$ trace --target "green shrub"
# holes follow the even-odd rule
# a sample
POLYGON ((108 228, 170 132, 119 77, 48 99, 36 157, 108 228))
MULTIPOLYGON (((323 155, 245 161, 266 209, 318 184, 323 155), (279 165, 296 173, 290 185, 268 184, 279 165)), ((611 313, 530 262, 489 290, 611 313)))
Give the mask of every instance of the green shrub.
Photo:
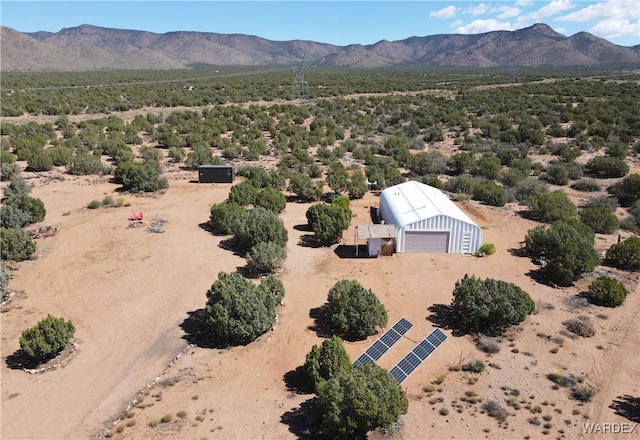
POLYGON ((634 173, 617 182, 616 184, 610 186, 607 190, 609 193, 618 198, 621 206, 631 206, 635 201, 640 200, 640 174, 634 173))
POLYGON ((261 242, 273 242, 278 246, 284 248, 288 239, 287 231, 282 220, 274 212, 261 207, 256 207, 242 213, 238 219, 232 224, 232 228, 235 240, 238 246, 241 250, 249 250, 261 242))
POLYGON ((485 367, 485 365, 482 361, 474 359, 467 363, 462 366, 462 370, 464 371, 480 373, 480 372, 484 371, 485 367))
POLYGON ((568 330, 573 333, 583 337, 591 337, 595 335, 596 331, 588 316, 580 316, 566 321, 563 323, 568 330))
POLYGON ((305 374, 313 390, 317 393, 319 382, 336 378, 343 373, 350 373, 352 369, 352 365, 349 357, 340 338, 336 336, 325 339, 321 345, 314 345, 311 350, 306 356, 305 363, 303 367, 305 374))
POLYGON ((322 193, 322 187, 320 183, 316 184, 308 175, 301 173, 292 173, 290 180, 288 190, 296 194, 300 201, 307 202, 311 202, 320 200, 322 193))
POLYGON ((357 280, 340 280, 330 289, 328 297, 328 322, 340 334, 362 339, 376 333, 378 327, 384 327, 387 323, 388 318, 386 309, 371 290, 365 289, 357 280))
POLYGON ((166 178, 161 176, 161 171, 159 163, 155 161, 150 161, 145 163, 129 162, 120 163, 116 169, 114 177, 115 181, 122 184, 122 189, 126 191, 130 191, 135 193, 140 192, 154 192, 168 187, 168 182, 166 178))
POLYGON ((7 181, 14 177, 19 175, 21 171, 20 167, 16 162, 12 163, 0 162, 0 181, 7 181))
POLYGON ((540 222, 551 223, 560 220, 567 220, 576 217, 578 212, 576 205, 571 201, 564 191, 558 190, 559 191, 537 193, 529 198, 527 203, 529 207, 529 212, 532 217, 540 222))
POLYGON ((640 237, 636 236, 632 236, 622 242, 613 244, 606 252, 606 259, 609 264, 620 269, 636 271, 640 270, 640 237))
POLYGON ((499 404, 495 400, 490 400, 482 404, 482 408, 489 416, 494 418, 501 422, 505 421, 509 413, 499 404))
POLYGON ((87 208, 90 209, 96 209, 101 207, 102 205, 100 201, 96 199, 93 200, 87 204, 87 208))
POLYGON ((623 177, 628 173, 630 169, 628 164, 622 159, 613 157, 601 156, 590 159, 585 165, 585 169, 588 173, 595 174, 601 177, 606 177, 610 178, 623 177))
POLYGON ((264 290, 275 298, 276 304, 280 304, 284 298, 285 292, 284 284, 282 282, 278 277, 272 274, 263 279, 259 286, 260 289, 264 290))
POLYGON ((401 414, 407 413, 408 407, 408 402, 405 392, 397 386, 394 378, 385 370, 374 363, 367 363, 354 367, 351 373, 344 373, 325 381, 320 382, 313 404, 313 411, 318 433, 323 434, 330 438, 344 438, 355 439, 366 438, 367 433, 378 428, 391 428, 401 414))
POLYGON ((287 253, 285 248, 273 242, 270 241, 266 242, 259 242, 248 251, 245 257, 247 262, 247 268, 249 272, 255 275, 260 274, 266 274, 271 273, 282 267, 286 259, 287 253))
POLYGON ((230 191, 228 201, 242 206, 253 205, 256 201, 259 190, 251 181, 246 180, 233 186, 230 191))
POLYGON ((610 307, 615 307, 621 305, 624 301, 628 293, 624 285, 619 281, 613 278, 606 276, 600 276, 589 285, 588 294, 592 301, 600 305, 610 307))
POLYGON ((36 247, 35 243, 27 231, 21 228, 4 228, 3 226, 0 230, 0 253, 3 260, 21 261, 29 259, 35 251, 36 247))
POLYGON ((210 210, 210 219, 208 224, 212 232, 219 235, 229 235, 233 233, 233 223, 245 212, 245 208, 239 204, 227 201, 222 203, 214 204, 210 210))
POLYGON ((12 207, 26 214, 26 223, 21 226, 25 226, 43 221, 46 215, 46 210, 43 202, 38 198, 32 197, 25 193, 22 193, 11 197, 5 201, 5 207, 12 207))
POLYGON ((478 255, 491 255, 495 253, 496 249, 495 250, 495 245, 491 243, 483 243, 481 247, 477 250, 475 254, 478 255))
POLYGON ((620 226, 620 222, 613 212, 609 209, 605 207, 598 207, 594 206, 583 208, 580 212, 579 217, 580 221, 590 227, 594 232, 604 234, 611 234, 618 230, 620 226))
POLYGON ((51 170, 53 167, 53 161, 51 157, 47 151, 41 148, 40 148, 30 154, 27 161, 27 171, 33 171, 38 172, 51 170))
POLYGON ((534 303, 529 294, 514 284, 503 281, 488 278, 484 280, 466 274, 461 280, 457 281, 453 293, 453 300, 451 306, 451 311, 455 321, 462 330, 474 333, 494 334, 502 332, 506 327, 519 323, 534 311, 534 303))
POLYGON ((491 180, 488 180, 480 183, 473 189, 473 199, 484 203, 488 205, 500 207, 505 205, 508 200, 507 192, 503 187, 491 180))
POLYGON ((276 213, 282 212, 286 207, 286 197, 276 188, 272 187, 268 187, 260 190, 256 195, 254 205, 262 207, 270 210, 276 213))
POLYGON ((351 221, 352 215, 350 208, 339 202, 328 204, 317 204, 313 205, 307 210, 306 215, 307 221, 310 228, 314 233, 315 238, 324 244, 334 244, 340 240, 344 231, 349 227, 351 221))
POLYGON ((207 303, 205 307, 206 322, 213 335, 219 342, 234 345, 246 345, 273 327, 276 315, 276 301, 273 295, 266 289, 255 285, 238 273, 230 273, 220 272, 216 281, 212 285, 207 294, 207 303))
POLYGON ((601 186, 596 180, 590 179, 582 179, 577 181, 570 185, 571 188, 578 191, 587 192, 596 192, 601 190, 601 186))
POLYGON ((103 164, 102 164, 100 156, 95 155, 84 152, 82 153, 78 153, 72 157, 66 169, 67 173, 73 175, 83 175, 102 174, 106 174, 107 170, 103 164))
POLYGON ((24 330, 20 338, 20 347, 23 353, 30 359, 35 362, 40 363, 50 359, 56 355, 69 343, 75 332, 75 327, 71 321, 65 321, 64 318, 57 318, 50 315, 37 323, 36 326, 24 330))
POLYGON ((9 198, 15 196, 22 194, 28 194, 31 190, 31 186, 20 176, 19 175, 11 177, 9 185, 3 188, 3 192, 5 196, 9 198))

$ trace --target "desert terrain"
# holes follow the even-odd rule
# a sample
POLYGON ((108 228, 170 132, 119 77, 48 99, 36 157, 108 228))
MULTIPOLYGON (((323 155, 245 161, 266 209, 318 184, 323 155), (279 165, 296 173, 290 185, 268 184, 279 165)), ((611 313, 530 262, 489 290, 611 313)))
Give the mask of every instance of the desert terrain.
MULTIPOLYGON (((458 205, 483 228, 485 242, 495 243, 496 254, 482 258, 452 254, 400 254, 378 258, 352 258, 353 226, 369 222, 369 205, 378 206, 376 193, 352 202, 354 218, 341 243, 328 249, 303 246, 305 214, 310 204, 290 202, 281 216, 289 232, 288 257, 280 276, 287 290, 274 328, 249 345, 224 349, 206 347, 193 338, 194 318, 206 303, 205 293, 221 271, 232 272, 245 265, 244 260, 219 245, 226 237, 215 237, 201 225, 208 221, 210 205, 225 200, 231 185, 193 183, 198 174, 175 168, 167 173, 169 189, 146 197, 120 193, 107 177, 73 177, 59 171, 23 174, 48 209, 44 224, 57 227, 57 235, 37 240, 36 256, 15 269, 9 287, 18 293, 2 308, 1 437, 7 439, 38 438, 172 438, 271 439, 304 438, 309 395, 301 383, 299 369, 311 347, 323 340, 316 330, 313 311, 325 304, 329 288, 339 279, 355 279, 374 291, 389 312, 389 327, 403 316, 414 326, 378 363, 389 369, 438 325, 450 338, 401 385, 409 398, 409 410, 392 437, 405 439, 484 438, 605 438, 618 436, 584 433, 583 423, 630 423, 634 416, 626 398, 640 396, 640 367, 638 275, 601 266, 569 288, 558 289, 539 283, 530 275, 538 268, 518 253, 528 229, 538 224, 515 214, 516 206, 493 208, 469 201, 458 205), (452 333, 439 305, 450 305, 454 283, 466 273, 514 282, 528 292, 537 303, 536 312, 500 339, 500 353, 486 354, 477 349, 471 336, 452 333), (19 334, 50 313, 75 323, 78 352, 62 366, 33 375, 12 364, 11 357, 19 348, 19 334), (578 296, 600 273, 611 273, 626 282, 630 295, 621 307, 610 309, 584 303, 578 296), (593 401, 584 404, 570 398, 570 390, 553 384, 548 374, 574 375, 599 390, 593 401), (597 328, 595 337, 573 339, 562 333, 562 321, 580 315, 589 315, 597 328), (154 218, 166 221, 160 234, 129 226, 130 211, 143 211, 148 225, 154 218), (481 403, 493 399, 508 410, 507 420, 502 424, 482 412, 481 403), (130 207, 86 209, 87 202, 108 196, 125 198, 130 207), (489 366, 481 373, 464 372, 455 367, 472 359, 482 360, 489 366)), ((353 360, 377 338, 373 336, 364 341, 345 342, 353 360)), ((617 235, 597 235, 596 246, 603 251, 618 239, 617 235)), ((384 438, 384 433, 371 433, 370 438, 384 438)))

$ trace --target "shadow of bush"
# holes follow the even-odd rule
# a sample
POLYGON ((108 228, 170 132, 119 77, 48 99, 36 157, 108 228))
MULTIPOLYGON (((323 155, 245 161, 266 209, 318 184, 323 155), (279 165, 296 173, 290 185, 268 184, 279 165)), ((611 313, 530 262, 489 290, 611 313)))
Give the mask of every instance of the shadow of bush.
POLYGON ((615 414, 625 418, 631 422, 640 423, 640 397, 636 397, 629 395, 625 395, 619 396, 610 404, 609 408, 613 409, 615 414))
POLYGON ((286 386, 288 391, 293 392, 297 394, 313 394, 313 389, 309 382, 304 370, 304 366, 301 365, 296 368, 285 373, 283 377, 286 386))
POLYGON ((308 399, 300 404, 299 406, 284 413, 281 417, 281 423, 286 425, 289 427, 289 431, 299 439, 316 439, 320 440, 329 438, 327 436, 321 435, 314 432, 315 417, 313 411, 313 399, 308 399))
POLYGON ((182 338, 188 342, 201 348, 212 348, 221 349, 230 347, 228 343, 217 338, 209 329, 206 323, 205 309, 200 309, 187 313, 188 317, 180 324, 181 329, 186 333, 182 338))

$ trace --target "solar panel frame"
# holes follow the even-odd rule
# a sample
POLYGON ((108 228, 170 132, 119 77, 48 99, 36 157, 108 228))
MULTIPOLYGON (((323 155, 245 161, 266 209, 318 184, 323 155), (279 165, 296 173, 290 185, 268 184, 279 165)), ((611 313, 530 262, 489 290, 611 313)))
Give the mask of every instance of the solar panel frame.
POLYGON ((403 383, 406 378, 426 360, 447 338, 447 335, 439 329, 436 329, 421 341, 390 370, 391 375, 395 378, 398 386, 403 383))
POLYGON ((360 355, 353 363, 353 365, 360 365, 369 362, 377 362, 395 343, 399 341, 402 337, 413 325, 412 323, 404 318, 401 318, 392 328, 387 331, 360 355))

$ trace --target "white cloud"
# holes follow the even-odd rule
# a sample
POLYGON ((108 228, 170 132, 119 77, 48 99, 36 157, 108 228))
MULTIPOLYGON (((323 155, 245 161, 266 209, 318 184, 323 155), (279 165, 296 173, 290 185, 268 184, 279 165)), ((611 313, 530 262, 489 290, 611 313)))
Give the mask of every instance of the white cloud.
POLYGON ((622 20, 612 19, 606 19, 598 22, 595 26, 590 29, 590 32, 594 34, 608 39, 612 38, 628 36, 636 36, 640 35, 640 23, 637 22, 633 23, 626 19, 622 20))
POLYGON ((489 6, 484 3, 480 3, 480 4, 474 6, 470 6, 466 8, 465 7, 465 12, 475 16, 485 14, 491 10, 489 6))
POLYGON ((461 26, 456 29, 456 33, 467 34, 472 34, 488 32, 496 30, 513 30, 513 25, 509 22, 502 22, 495 19, 490 19, 484 20, 478 19, 464 26, 461 26))
POLYGON ((528 15, 528 18, 538 20, 553 16, 567 10, 575 8, 575 5, 569 0, 554 0, 549 3, 538 10, 528 15))
POLYGON ((500 12, 498 16, 496 16, 500 19, 503 19, 516 17, 520 14, 521 10, 519 7, 504 6, 500 6, 496 8, 496 12, 500 12))
POLYGON ((593 4, 564 16, 556 19, 558 21, 582 23, 593 23, 589 30, 592 34, 605 38, 612 38, 625 36, 636 37, 640 34, 640 0, 608 0, 593 4), (638 13, 634 14, 630 11, 635 11, 638 13))
POLYGON ((442 9, 435 11, 431 11, 429 15, 430 18, 447 19, 453 18, 456 15, 457 9, 455 6, 449 6, 442 9))
POLYGON ((534 2, 531 0, 519 0, 514 4, 519 7, 523 7, 531 5, 534 2))
POLYGON ((462 20, 455 20, 451 25, 451 27, 456 28, 462 26, 463 22, 462 20))

